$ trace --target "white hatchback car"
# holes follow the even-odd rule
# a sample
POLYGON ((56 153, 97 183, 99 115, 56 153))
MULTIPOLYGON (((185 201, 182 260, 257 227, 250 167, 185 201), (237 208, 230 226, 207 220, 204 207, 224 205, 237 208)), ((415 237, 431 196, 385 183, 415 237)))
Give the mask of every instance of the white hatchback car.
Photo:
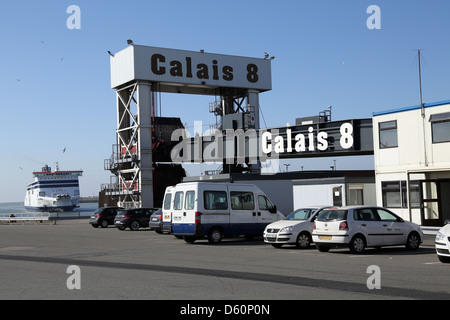
POLYGON ((437 255, 440 261, 444 263, 450 263, 450 224, 447 224, 439 230, 436 236, 435 241, 435 246, 437 255))
POLYGON ((322 252, 328 252, 332 247, 341 246, 348 246, 351 252, 358 254, 362 253, 366 247, 377 247, 397 245, 404 245, 409 249, 415 250, 419 248, 423 238, 423 233, 419 225, 404 220, 385 208, 373 206, 354 206, 350 207, 332 208, 323 210, 317 217, 314 224, 313 239, 318 250, 322 252))
POLYGON ((264 242, 271 244, 273 247, 278 248, 285 244, 296 245, 297 248, 308 248, 312 242, 312 232, 314 219, 320 211, 329 207, 309 207, 298 209, 294 211, 282 220, 277 221, 270 224, 266 227, 263 234, 264 238, 264 242))

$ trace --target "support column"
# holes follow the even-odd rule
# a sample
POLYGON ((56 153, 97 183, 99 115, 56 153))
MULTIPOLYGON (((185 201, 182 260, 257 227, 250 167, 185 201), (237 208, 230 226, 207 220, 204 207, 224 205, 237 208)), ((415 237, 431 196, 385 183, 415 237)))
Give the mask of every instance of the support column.
POLYGON ((260 129, 259 108, 259 91, 250 89, 247 92, 247 110, 250 114, 250 127, 257 130, 260 129))
POLYGON ((140 170, 139 173, 139 187, 141 199, 141 207, 154 207, 153 190, 153 170, 152 147, 152 131, 153 127, 152 120, 153 109, 151 83, 147 82, 139 82, 137 90, 137 103, 138 109, 137 113, 138 133, 138 153, 140 170))

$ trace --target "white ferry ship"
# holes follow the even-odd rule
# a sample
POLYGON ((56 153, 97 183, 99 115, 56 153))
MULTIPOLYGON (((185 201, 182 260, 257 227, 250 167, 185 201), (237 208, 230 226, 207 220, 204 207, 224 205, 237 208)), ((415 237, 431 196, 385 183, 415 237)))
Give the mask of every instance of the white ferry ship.
POLYGON ((82 175, 83 171, 60 171, 57 163, 56 166, 56 170, 52 171, 50 166, 46 165, 41 169, 43 171, 33 172, 34 180, 28 184, 24 204, 26 210, 30 211, 53 212, 71 211, 78 206, 80 196, 79 183, 79 177, 82 175))

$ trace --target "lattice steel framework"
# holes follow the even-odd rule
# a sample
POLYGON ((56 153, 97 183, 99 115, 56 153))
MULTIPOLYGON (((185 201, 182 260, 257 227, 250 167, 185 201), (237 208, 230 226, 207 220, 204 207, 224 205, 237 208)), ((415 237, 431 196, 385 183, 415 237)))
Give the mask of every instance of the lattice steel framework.
POLYGON ((117 104, 117 127, 116 131, 117 141, 114 159, 111 159, 110 168, 115 168, 114 171, 117 177, 118 183, 107 192, 107 194, 118 197, 118 205, 125 208, 136 207, 153 207, 153 172, 152 147, 153 111, 155 107, 155 95, 152 91, 152 83, 138 81, 128 86, 116 90, 117 104))

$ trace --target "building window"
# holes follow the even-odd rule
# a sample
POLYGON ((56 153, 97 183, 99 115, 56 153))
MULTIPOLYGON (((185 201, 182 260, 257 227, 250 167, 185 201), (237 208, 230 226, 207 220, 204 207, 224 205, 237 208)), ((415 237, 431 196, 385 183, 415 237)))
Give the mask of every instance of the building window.
POLYGON ((450 142, 450 112, 448 113, 437 114, 431 115, 430 119, 432 130, 432 142, 435 143, 446 142, 450 142))
POLYGON ((380 122, 379 125, 379 145, 380 149, 398 147, 397 128, 397 122, 395 119, 394 121, 380 122))
POLYGON ((364 199, 363 186, 349 185, 348 196, 348 205, 363 205, 364 203, 364 199))
POLYGON ((407 203, 407 194, 406 181, 383 181, 382 184, 382 195, 383 207, 394 208, 407 208, 408 204, 407 203))
POLYGON ((421 201, 420 190, 420 181, 410 181, 409 187, 410 195, 410 204, 411 208, 420 208, 421 201))

